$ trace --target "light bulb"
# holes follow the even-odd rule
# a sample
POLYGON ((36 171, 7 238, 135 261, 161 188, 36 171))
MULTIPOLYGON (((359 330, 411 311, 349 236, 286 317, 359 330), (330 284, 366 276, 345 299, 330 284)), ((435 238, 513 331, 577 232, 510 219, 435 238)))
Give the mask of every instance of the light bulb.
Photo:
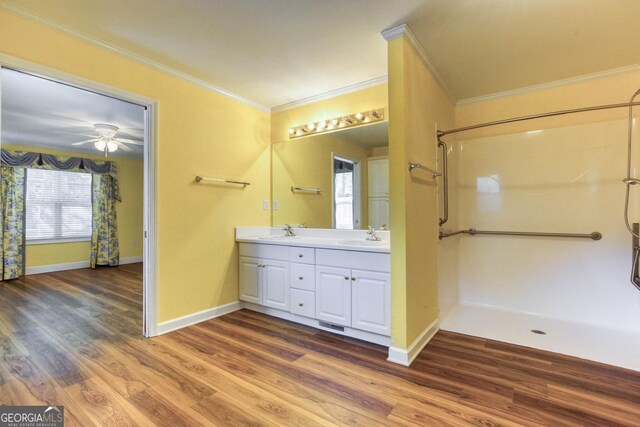
POLYGON ((102 139, 96 141, 94 145, 96 149, 103 152, 106 146, 106 141, 102 139))
POLYGON ((111 140, 106 142, 107 150, 110 152, 115 152, 118 148, 118 144, 115 142, 111 140))
POLYGON ((313 123, 309 123, 307 126, 307 128, 309 131, 313 131, 316 127, 317 126, 313 123))
POLYGON ((364 116, 363 115, 363 114, 359 112, 355 114, 355 118, 358 120, 362 120, 364 116))
POLYGON ((320 130, 324 129, 327 125, 326 121, 322 121, 318 123, 318 129, 320 130))
POLYGON ((290 135, 293 135, 295 131, 293 128, 290 128, 288 131, 290 135))
POLYGON ((299 136, 303 134, 302 130, 298 129, 296 132, 296 136, 299 136))

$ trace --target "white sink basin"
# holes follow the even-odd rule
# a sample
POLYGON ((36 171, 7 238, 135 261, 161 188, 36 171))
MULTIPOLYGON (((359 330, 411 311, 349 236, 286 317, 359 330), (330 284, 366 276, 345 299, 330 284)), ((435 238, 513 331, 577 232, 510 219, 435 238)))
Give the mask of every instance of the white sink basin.
POLYGON ((267 236, 259 236, 259 239, 272 240, 281 240, 298 239, 302 237, 300 236, 292 236, 274 235, 271 235, 267 236))
POLYGON ((379 241, 361 240, 344 240, 336 242, 339 243, 337 244, 352 246, 383 246, 387 244, 387 241, 382 241, 384 240, 379 241))

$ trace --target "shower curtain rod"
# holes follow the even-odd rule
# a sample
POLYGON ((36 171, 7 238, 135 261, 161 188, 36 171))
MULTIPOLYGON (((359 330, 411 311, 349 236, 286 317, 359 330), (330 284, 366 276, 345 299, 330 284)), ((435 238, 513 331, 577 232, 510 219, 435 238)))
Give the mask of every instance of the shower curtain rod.
POLYGON ((629 102, 627 103, 611 104, 588 107, 557 111, 511 118, 462 127, 444 131, 437 130, 437 134, 438 138, 442 137, 446 135, 485 127, 535 119, 577 113, 601 110, 636 106, 640 106, 640 102, 629 102))

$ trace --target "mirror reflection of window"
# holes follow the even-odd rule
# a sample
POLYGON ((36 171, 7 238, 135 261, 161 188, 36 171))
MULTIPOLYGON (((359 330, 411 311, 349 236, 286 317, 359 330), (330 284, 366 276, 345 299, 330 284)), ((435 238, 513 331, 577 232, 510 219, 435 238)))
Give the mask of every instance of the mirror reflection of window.
POLYGON ((359 163, 339 156, 334 156, 333 160, 334 192, 334 216, 335 228, 340 229, 354 229, 359 228, 360 222, 357 196, 359 193, 359 163))

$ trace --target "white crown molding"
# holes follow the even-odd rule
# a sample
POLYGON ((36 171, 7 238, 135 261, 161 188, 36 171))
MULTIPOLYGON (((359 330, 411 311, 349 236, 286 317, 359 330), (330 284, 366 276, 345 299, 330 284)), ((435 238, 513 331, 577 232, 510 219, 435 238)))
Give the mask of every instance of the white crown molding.
POLYGON ((459 106, 499 99, 553 88, 574 84, 581 82, 607 77, 633 72, 640 71, 640 64, 633 65, 602 71, 568 78, 520 88, 514 89, 476 97, 462 99, 457 101, 456 105, 459 106))
POLYGON ((368 80, 341 88, 298 100, 276 106, 271 108, 271 112, 275 113, 283 111, 304 105, 328 99, 378 85, 386 83, 388 79, 387 75, 368 80))
POLYGON ((412 46, 419 56, 430 70, 436 80, 452 102, 456 103, 456 100, 452 93, 437 70, 436 66, 431 58, 422 46, 407 24, 401 24, 401 25, 385 30, 381 32, 382 37, 388 42, 397 38, 404 36, 407 41, 412 46))
POLYGON ((188 82, 260 110, 266 112, 270 111, 269 107, 242 97, 231 92, 211 84, 201 79, 195 77, 129 51, 118 47, 97 38, 92 37, 50 20, 23 10, 15 6, 4 3, 0 3, 0 9, 16 16, 50 28, 69 36, 76 38, 127 58, 133 61, 174 77, 188 82))

